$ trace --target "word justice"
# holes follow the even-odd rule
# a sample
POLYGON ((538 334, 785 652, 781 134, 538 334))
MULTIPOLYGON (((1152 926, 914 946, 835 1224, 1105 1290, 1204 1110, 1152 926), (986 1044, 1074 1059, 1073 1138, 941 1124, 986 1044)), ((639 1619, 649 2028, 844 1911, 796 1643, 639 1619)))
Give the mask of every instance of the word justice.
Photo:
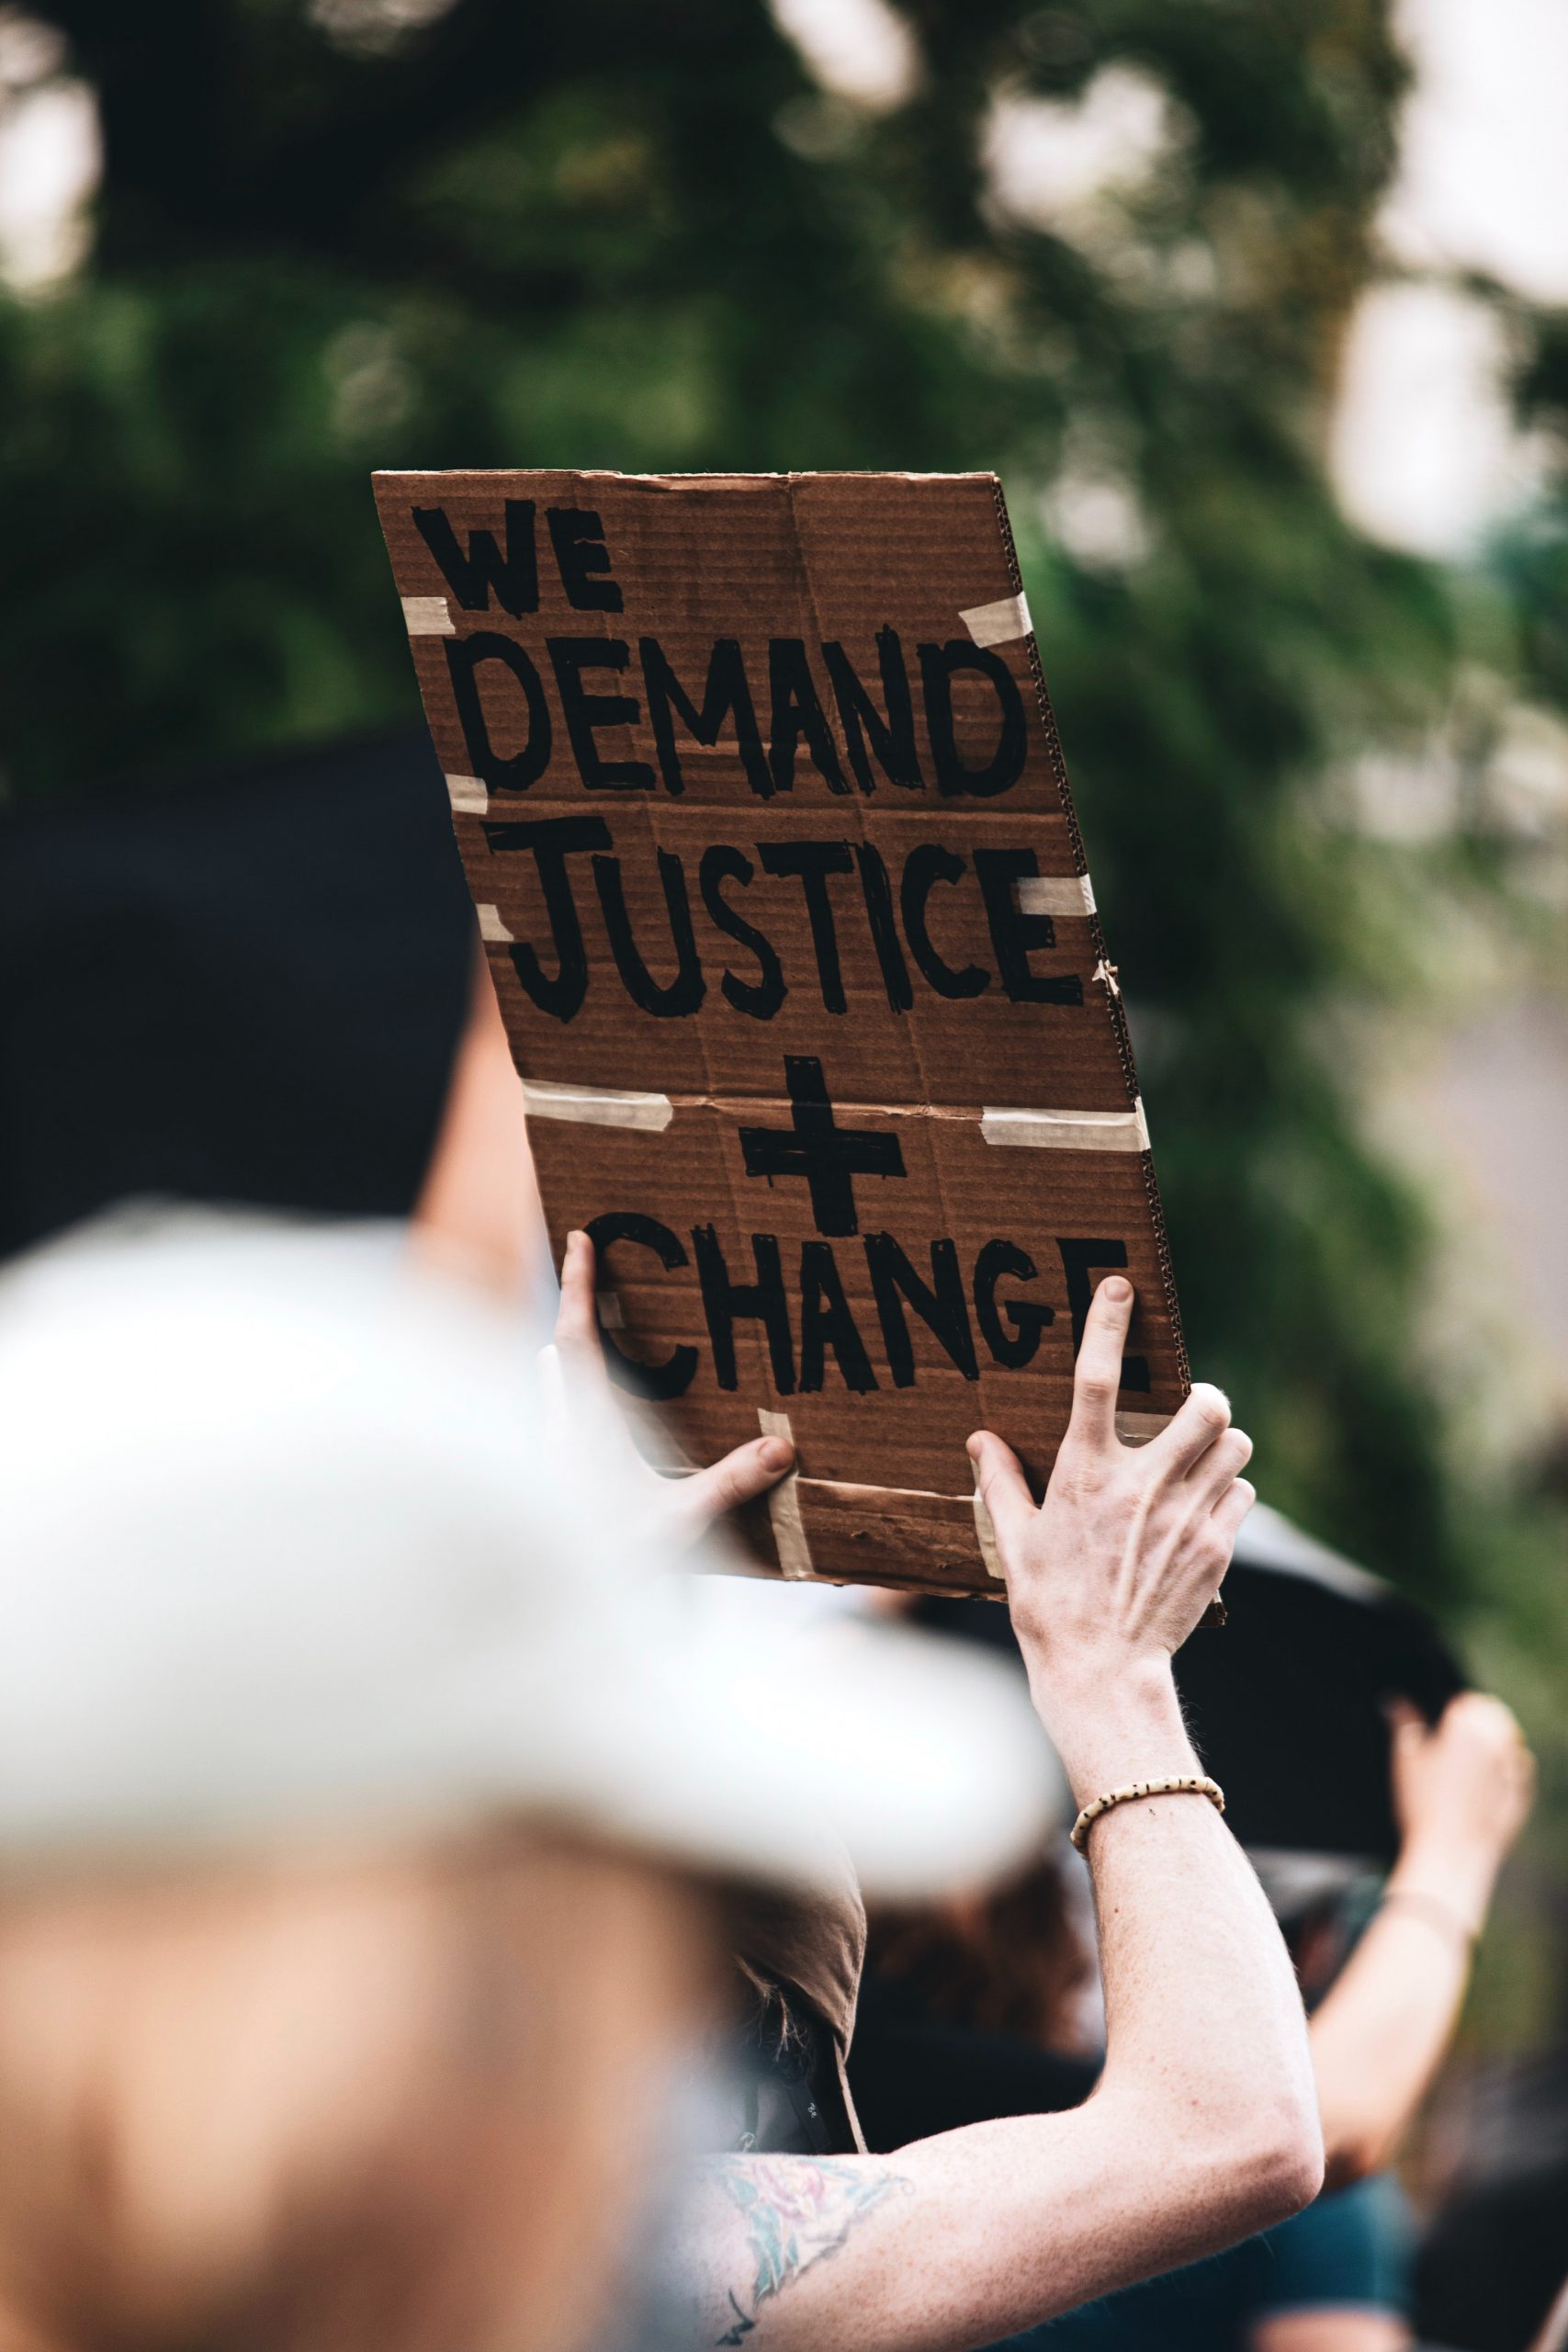
POLYGON ((1057 944, 1052 917, 1020 907, 1019 883, 1039 877, 1036 854, 1028 847, 975 847, 967 858, 937 840, 917 842, 894 870, 873 844, 829 838, 707 845, 696 862, 695 894, 712 934, 698 942, 692 876, 681 854, 660 849, 656 869, 664 909, 657 944, 635 934, 625 871, 608 821, 599 815, 484 821, 492 854, 532 856, 550 930, 551 970, 530 942, 512 941, 507 951, 519 981, 539 1011, 560 1022, 571 1021, 585 1002, 591 970, 580 895, 590 877, 570 861, 587 856, 609 952, 626 993, 643 1012, 662 1019, 695 1014, 708 992, 707 963, 730 942, 750 960, 739 969, 726 960, 718 986, 735 1011, 761 1022, 773 1019, 805 975, 787 972, 774 938, 751 914, 795 933, 804 906, 817 989, 826 1012, 842 1016, 847 1010, 839 928, 846 897, 868 933, 889 1008, 906 1013, 914 1002, 913 975, 941 999, 970 1000, 998 986, 1009 1001, 1082 1006, 1084 987, 1078 974, 1040 974, 1030 958, 1057 944), (993 961, 952 960, 932 936, 931 904, 939 888, 951 913, 971 932, 980 912, 993 961))

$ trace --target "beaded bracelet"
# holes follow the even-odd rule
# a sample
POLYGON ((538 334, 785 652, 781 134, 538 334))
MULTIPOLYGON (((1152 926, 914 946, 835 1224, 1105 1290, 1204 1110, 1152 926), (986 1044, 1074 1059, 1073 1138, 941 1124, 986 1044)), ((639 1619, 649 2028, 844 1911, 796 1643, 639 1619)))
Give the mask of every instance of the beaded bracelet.
POLYGON ((1099 1796, 1082 1809, 1069 1832, 1072 1845, 1081 1854, 1086 1852, 1089 1829, 1101 1815, 1122 1803, 1176 1793, 1191 1793, 1205 1796, 1222 1815, 1225 1809, 1224 1794, 1217 1782, 1208 1776, 1183 1776, 1122 1785, 1099 1796))

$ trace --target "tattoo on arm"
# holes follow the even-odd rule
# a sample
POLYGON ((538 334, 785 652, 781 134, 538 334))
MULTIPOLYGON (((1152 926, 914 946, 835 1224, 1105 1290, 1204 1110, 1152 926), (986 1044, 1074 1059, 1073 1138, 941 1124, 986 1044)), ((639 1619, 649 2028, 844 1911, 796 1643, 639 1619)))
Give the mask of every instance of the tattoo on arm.
POLYGON ((911 2183, 863 2159, 730 2156, 704 2167, 742 2214, 755 2273, 746 2292, 727 2291, 734 2323, 715 2340, 719 2346, 739 2346, 756 2326, 759 2308, 807 2268, 840 2250, 857 2225, 892 2193, 908 2190, 911 2183))

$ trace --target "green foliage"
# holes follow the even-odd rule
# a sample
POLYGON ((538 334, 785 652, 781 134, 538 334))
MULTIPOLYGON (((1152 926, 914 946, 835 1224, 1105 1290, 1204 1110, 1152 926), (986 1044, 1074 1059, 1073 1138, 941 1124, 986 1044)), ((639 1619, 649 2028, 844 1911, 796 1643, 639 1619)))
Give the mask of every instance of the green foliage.
POLYGON ((1322 474, 1323 413, 1343 315, 1361 279, 1402 79, 1384 0, 919 1, 907 9, 924 64, 909 101, 879 117, 820 91, 756 0, 469 0, 381 49, 330 40, 294 0, 167 0, 153 40, 123 0, 39 0, 102 94, 107 159, 95 263, 75 287, 0 315, 0 475, 9 627, 0 646, 12 793, 39 798, 108 771, 416 715, 412 679, 369 503, 369 468, 566 464, 641 469, 995 467, 1005 476, 1097 879, 1133 1003, 1194 1360, 1228 1384, 1258 1440, 1265 1491, 1433 1598, 1460 1596, 1472 1570, 1432 1387, 1415 1349, 1425 1239, 1415 1206, 1358 1137, 1346 1072, 1325 1042, 1338 999, 1373 982, 1354 844, 1323 821, 1321 781, 1350 751, 1423 729, 1444 692, 1455 648, 1446 595, 1430 573, 1360 543, 1337 515, 1322 474), (1071 101, 1112 67, 1163 93, 1163 135, 1147 173, 1047 232, 1000 210, 980 163, 996 95, 1071 101), (1085 534, 1085 501, 1116 527, 1085 534))

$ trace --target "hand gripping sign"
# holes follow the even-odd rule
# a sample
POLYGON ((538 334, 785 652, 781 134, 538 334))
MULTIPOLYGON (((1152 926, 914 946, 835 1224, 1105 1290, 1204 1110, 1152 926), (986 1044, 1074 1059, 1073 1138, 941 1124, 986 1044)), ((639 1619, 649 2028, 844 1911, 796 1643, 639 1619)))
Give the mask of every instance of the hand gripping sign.
POLYGON ((622 476, 595 472, 379 474, 375 491, 470 888, 519 1072, 553 1245, 581 1226, 597 1245, 604 1344, 618 1377, 653 1400, 668 1464, 716 1456, 761 1430, 793 1437, 798 1468, 772 1497, 763 1538, 783 1575, 995 1594, 994 1551, 964 1442, 982 1424, 1007 1439, 1042 1490, 1069 1412, 1072 1358, 1099 1272, 1125 1268, 1139 1293, 1118 1419, 1130 1441, 1154 1434, 1189 1385, 1170 1267, 1122 1007, 1100 922, 998 485, 990 475, 622 476))

